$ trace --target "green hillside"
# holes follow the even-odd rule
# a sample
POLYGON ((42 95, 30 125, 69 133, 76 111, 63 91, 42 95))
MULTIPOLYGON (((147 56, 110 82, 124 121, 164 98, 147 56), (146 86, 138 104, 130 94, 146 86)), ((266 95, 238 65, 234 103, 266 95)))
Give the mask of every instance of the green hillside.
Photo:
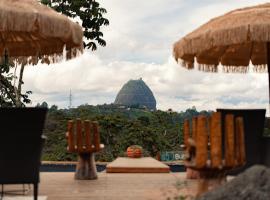
POLYGON ((79 106, 78 108, 66 109, 59 109, 55 106, 52 106, 49 110, 46 122, 44 133, 47 137, 47 141, 44 149, 43 160, 55 160, 59 161, 72 160, 76 160, 76 155, 67 153, 66 149, 67 143, 66 144, 65 134, 67 130, 67 120, 79 118, 94 120, 99 122, 100 127, 101 141, 105 145, 105 149, 96 156, 99 161, 110 161, 118 156, 123 155, 127 147, 134 144, 140 145, 145 149, 145 153, 150 155, 155 156, 158 151, 171 150, 179 150, 182 139, 182 125, 184 118, 189 118, 199 114, 195 108, 189 109, 184 112, 179 113, 175 112, 151 111, 143 109, 131 108, 121 108, 118 106, 113 104, 105 105, 96 106, 86 105, 79 106))

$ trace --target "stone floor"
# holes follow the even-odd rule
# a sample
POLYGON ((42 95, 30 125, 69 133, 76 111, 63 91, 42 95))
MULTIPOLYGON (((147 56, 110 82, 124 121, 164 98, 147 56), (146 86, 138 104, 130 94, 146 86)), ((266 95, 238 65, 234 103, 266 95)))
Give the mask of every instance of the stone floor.
MULTIPOLYGON (((73 179, 74 173, 66 172, 50 172, 46 173, 41 173, 41 182, 39 186, 39 195, 48 197, 47 200, 124 200, 166 200, 169 198, 172 200, 177 196, 181 195, 192 194, 195 189, 195 181, 189 181, 185 183, 185 173, 169 173, 165 174, 141 173, 132 174, 126 173, 125 174, 119 173, 111 174, 103 172, 98 174, 99 178, 97 180, 79 181, 73 179)), ((30 191, 28 195, 31 195, 32 191, 30 191)))

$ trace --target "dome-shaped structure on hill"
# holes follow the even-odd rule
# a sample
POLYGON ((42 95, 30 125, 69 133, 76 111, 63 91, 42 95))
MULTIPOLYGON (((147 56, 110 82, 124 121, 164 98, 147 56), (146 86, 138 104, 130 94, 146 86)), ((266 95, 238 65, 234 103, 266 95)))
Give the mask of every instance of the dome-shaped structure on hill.
POLYGON ((129 106, 132 106, 145 107, 151 110, 156 110, 156 101, 154 96, 151 90, 150 89, 141 78, 138 80, 131 80, 126 83, 121 89, 117 95, 114 104, 129 106))

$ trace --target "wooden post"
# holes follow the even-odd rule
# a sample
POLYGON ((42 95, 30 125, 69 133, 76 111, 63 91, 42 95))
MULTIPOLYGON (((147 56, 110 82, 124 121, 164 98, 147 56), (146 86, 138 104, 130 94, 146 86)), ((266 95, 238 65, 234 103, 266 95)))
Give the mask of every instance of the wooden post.
POLYGON ((243 166, 246 162, 245 151, 245 145, 244 128, 244 121, 242 117, 237 117, 236 120, 236 143, 235 147, 237 148, 236 153, 236 157, 237 163, 239 166, 243 166))
POLYGON ((221 118, 221 113, 217 112, 216 112, 211 115, 210 131, 210 147, 211 163, 211 167, 214 168, 220 168, 222 165, 222 137, 221 118))
POLYGON ((199 116, 197 121, 197 125, 196 142, 196 159, 195 157, 196 162, 196 166, 198 169, 206 167, 206 165, 208 157, 208 136, 206 124, 206 117, 204 116, 199 116))
POLYGON ((235 151, 234 146, 235 148, 234 131, 234 115, 230 114, 227 114, 225 117, 225 166, 230 168, 235 166, 235 151))
MULTIPOLYGON (((268 85, 269 99, 269 110, 270 108, 270 42, 267 42, 267 49, 266 47, 267 53, 266 51, 267 62, 268 76, 268 85)), ((270 113, 270 110, 269 111, 270 113)))

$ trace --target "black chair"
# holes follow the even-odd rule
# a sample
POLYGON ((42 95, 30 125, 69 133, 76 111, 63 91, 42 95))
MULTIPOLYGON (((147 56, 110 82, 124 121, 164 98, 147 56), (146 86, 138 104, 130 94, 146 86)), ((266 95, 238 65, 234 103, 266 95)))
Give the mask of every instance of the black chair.
MULTIPOLYGON (((34 184, 34 199, 37 200, 38 194, 39 172, 42 147, 45 140, 42 137, 42 133, 46 116, 47 110, 46 108, 0 108, 0 184, 34 184)), ((3 196, 3 190, 2 193, 3 196)))
POLYGON ((246 155, 246 164, 243 168, 236 170, 232 171, 232 174, 237 174, 249 167, 256 164, 263 164, 262 145, 262 138, 264 129, 265 117, 266 110, 264 109, 217 109, 218 112, 221 112, 222 116, 222 121, 224 121, 226 113, 227 114, 232 114, 237 117, 241 116, 244 120, 245 141, 246 155))
POLYGON ((262 142, 262 164, 264 164, 266 166, 270 167, 270 137, 263 137, 262 142))

